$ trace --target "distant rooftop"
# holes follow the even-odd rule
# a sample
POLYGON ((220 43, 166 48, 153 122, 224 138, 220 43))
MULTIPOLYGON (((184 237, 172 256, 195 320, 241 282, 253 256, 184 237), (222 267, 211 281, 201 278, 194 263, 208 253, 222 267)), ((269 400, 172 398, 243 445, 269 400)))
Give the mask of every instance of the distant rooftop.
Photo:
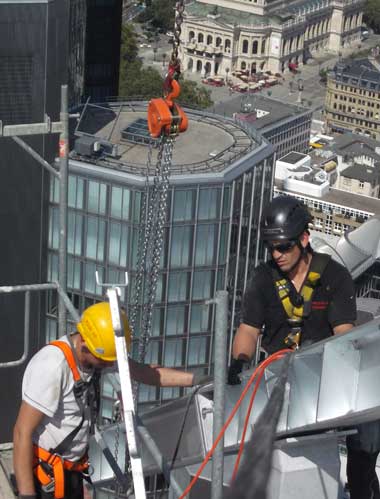
POLYGON ((365 155, 371 157, 376 161, 380 161, 380 142, 372 138, 362 135, 351 133, 347 133, 342 135, 335 135, 330 147, 325 148, 330 149, 341 155, 360 156, 365 155))
POLYGON ((288 104, 276 99, 270 98, 255 94, 249 95, 247 94, 216 105, 212 108, 215 113, 226 116, 231 117, 237 112, 237 118, 244 120, 247 117, 246 121, 256 129, 263 133, 269 130, 274 125, 278 126, 282 120, 312 112, 311 110, 303 107, 292 104, 288 104), (255 110, 260 110, 265 111, 269 114, 255 119, 255 110), (243 108, 250 110, 250 112, 244 113, 240 110, 243 108))
POLYGON ((281 161, 291 164, 295 164, 306 157, 308 155, 301 153, 296 152, 292 151, 294 152, 290 152, 284 156, 278 159, 281 161))
POLYGON ((369 88, 371 90, 379 90, 380 86, 380 70, 379 61, 373 57, 371 60, 367 59, 346 59, 338 62, 335 66, 333 70, 329 72, 329 76, 338 81, 352 85, 369 88))
MULTIPOLYGON (((356 194, 338 189, 330 188, 327 194, 320 198, 307 194, 297 192, 287 191, 295 196, 305 196, 309 198, 314 199, 318 202, 326 202, 345 207, 351 208, 358 211, 364 212, 370 215, 380 215, 380 199, 370 197, 356 194)), ((281 186, 276 182, 277 189, 281 191, 281 186)))
MULTIPOLYGON (((277 16, 264 16, 235 9, 231 9, 218 6, 215 18, 216 23, 220 22, 221 23, 233 26, 238 25, 259 25, 265 23, 275 22, 280 20, 277 16)), ((186 5, 185 16, 206 17, 209 15, 214 15, 215 11, 215 5, 195 1, 186 5)))
MULTIPOLYGON (((199 17, 215 16, 215 22, 219 22, 233 26, 252 26, 262 24, 280 24, 292 18, 296 15, 301 15, 308 11, 315 9, 321 9, 324 3, 320 0, 295 0, 272 7, 273 11, 265 15, 253 14, 248 11, 249 7, 247 4, 247 11, 244 11, 217 6, 217 10, 215 12, 215 5, 194 1, 186 5, 185 16, 188 15, 199 17)), ((270 10, 270 3, 265 7, 270 10)), ((326 1, 326 7, 329 5, 326 1)))
MULTIPOLYGON (((84 147, 70 152, 71 159, 76 159, 139 175, 147 175, 148 148, 146 144, 146 135, 143 129, 147 114, 147 102, 128 102, 115 105, 85 105, 75 135, 83 138, 84 147), (100 155, 87 155, 83 152, 90 147, 92 138, 96 138, 103 144, 108 145, 113 154, 100 155), (133 134, 140 136, 141 140, 133 140, 133 134)), ((190 174, 222 172, 239 159, 254 152, 261 146, 265 147, 266 143, 258 134, 244 129, 230 119, 194 110, 186 110, 189 121, 189 126, 187 132, 179 135, 176 139, 173 155, 172 174, 190 174)), ((152 148, 152 164, 150 174, 152 173, 157 157, 157 147, 152 148)))
POLYGON ((378 165, 374 167, 367 166, 362 164, 354 163, 353 165, 349 166, 341 171, 341 176, 352 179, 358 180, 364 182, 368 182, 374 185, 378 183, 380 178, 380 169, 378 165))

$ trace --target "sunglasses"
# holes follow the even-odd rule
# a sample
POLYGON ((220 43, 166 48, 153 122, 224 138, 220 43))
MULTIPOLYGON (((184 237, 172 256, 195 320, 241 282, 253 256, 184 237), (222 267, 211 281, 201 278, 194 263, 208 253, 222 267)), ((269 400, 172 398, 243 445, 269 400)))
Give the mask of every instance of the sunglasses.
POLYGON ((298 242, 297 240, 290 240, 283 243, 275 244, 273 244, 269 242, 266 243, 267 249, 271 252, 277 251, 281 253, 285 253, 288 252, 296 246, 298 242))

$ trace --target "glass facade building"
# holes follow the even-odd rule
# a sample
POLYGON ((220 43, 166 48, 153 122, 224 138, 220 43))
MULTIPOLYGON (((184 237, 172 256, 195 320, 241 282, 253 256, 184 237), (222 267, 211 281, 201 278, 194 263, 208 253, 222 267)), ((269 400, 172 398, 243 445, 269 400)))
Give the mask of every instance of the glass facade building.
MULTIPOLYGON (((154 308, 152 334, 148 344, 146 362, 195 371, 207 372, 212 366, 212 334, 214 327, 214 305, 206 305, 205 301, 214 297, 217 290, 228 289, 230 296, 230 335, 238 323, 241 297, 251 269, 263 255, 263 249, 259 243, 259 221, 263 205, 271 196, 273 169, 273 147, 258 137, 253 137, 232 122, 213 117, 210 127, 221 127, 224 134, 231 131, 247 142, 240 155, 229 149, 219 161, 219 170, 210 171, 209 152, 207 148, 203 167, 198 161, 197 170, 186 167, 186 175, 182 164, 175 163, 171 172, 167 215, 160 268, 154 308), (227 160, 233 152, 233 160, 227 160)), ((102 161, 81 157, 74 151, 70 162, 68 230, 68 288, 74 305, 80 310, 93 303, 103 299, 104 291, 94 282, 96 269, 104 282, 123 282, 124 272, 128 270, 130 286, 123 292, 122 299, 128 311, 133 303, 133 293, 139 250, 138 243, 140 231, 145 227, 142 218, 142 202, 152 187, 147 185, 144 168, 141 163, 140 175, 136 175, 136 164, 123 163, 116 169, 106 157, 102 161)), ((56 280, 58 271, 58 210, 59 192, 57 180, 52 179, 50 187, 48 280, 56 280)), ((141 403, 150 403, 174 398, 183 394, 180 388, 160 388, 140 386, 139 398, 141 403)), ((57 304, 52 293, 47 302, 47 339, 55 338, 57 304)), ((192 140, 191 133, 178 139, 179 154, 188 165, 192 158, 181 155, 187 147, 184 141, 192 140)), ((142 161, 146 158, 147 147, 139 145, 142 161)), ((189 113, 190 127, 200 116, 189 113)), ((107 417, 106 401, 102 413, 107 417)), ((220 147, 225 148, 223 135, 220 147)), ((134 343, 134 354, 137 346, 137 337, 134 343)))

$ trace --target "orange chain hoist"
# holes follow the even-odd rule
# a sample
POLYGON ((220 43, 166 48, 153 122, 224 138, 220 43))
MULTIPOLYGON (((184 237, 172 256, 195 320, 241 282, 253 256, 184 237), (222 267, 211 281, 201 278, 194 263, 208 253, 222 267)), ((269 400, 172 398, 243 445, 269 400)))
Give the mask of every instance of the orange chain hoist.
POLYGON ((184 0, 179 0, 176 5, 175 23, 173 43, 173 47, 167 75, 164 82, 164 97, 150 100, 148 107, 148 128, 152 137, 156 138, 162 135, 170 136, 177 135, 187 130, 188 126, 188 119, 182 108, 173 101, 180 95, 180 84, 177 82, 180 74, 180 62, 178 56, 178 50, 180 42, 181 28, 183 20, 184 6, 184 0))
POLYGON ((156 138, 162 135, 176 135, 187 130, 188 126, 188 119, 182 108, 173 101, 180 95, 180 85, 177 80, 172 79, 171 83, 172 91, 162 98, 151 99, 148 106, 148 125, 149 131, 152 137, 156 138))

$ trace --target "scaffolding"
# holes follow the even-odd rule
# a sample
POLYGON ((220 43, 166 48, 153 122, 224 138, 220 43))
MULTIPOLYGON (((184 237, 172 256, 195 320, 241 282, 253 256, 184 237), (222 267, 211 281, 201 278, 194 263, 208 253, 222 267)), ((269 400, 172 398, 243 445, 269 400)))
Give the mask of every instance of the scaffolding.
POLYGON ((9 137, 51 174, 58 178, 60 187, 59 206, 59 276, 58 280, 61 293, 59 293, 58 328, 59 336, 65 335, 66 331, 67 316, 65 302, 63 297, 67 290, 67 218, 68 196, 68 165, 69 143, 69 117, 77 117, 77 115, 69 115, 68 108, 68 85, 61 85, 61 94, 60 121, 56 122, 52 122, 49 116, 45 115, 45 119, 43 123, 22 124, 12 125, 4 125, 0 120, 0 139, 3 137, 9 137), (41 135, 46 135, 49 134, 59 134, 59 170, 52 166, 39 154, 21 138, 22 136, 41 135))
MULTIPOLYGON (((60 121, 53 123, 47 115, 43 123, 11 125, 4 126, 0 120, 0 138, 9 137, 41 166, 59 180, 59 265, 58 282, 42 283, 24 285, 4 286, 0 287, 0 294, 24 293, 24 342, 22 354, 20 358, 0 364, 0 369, 16 367, 22 365, 28 358, 30 351, 30 313, 31 293, 38 293, 53 290, 57 292, 59 297, 58 320, 58 336, 66 335, 68 312, 74 322, 79 322, 79 315, 67 294, 67 227, 68 193, 69 122, 69 118, 78 116, 68 114, 68 88, 65 84, 61 89, 61 104, 60 121), (51 165, 20 137, 47 134, 59 134, 59 169, 51 165)), ((120 322, 120 307, 116 285, 97 283, 108 288, 107 292, 110 303, 118 353, 118 366, 122 376, 122 391, 124 419, 127 431, 127 439, 134 478, 136 497, 141 498, 146 497, 142 464, 138 449, 139 444, 136 438, 137 433, 177 497, 182 494, 181 488, 171 475, 171 471, 152 437, 136 415, 130 383, 127 354, 124 337, 121 333, 120 322)), ((216 376, 215 405, 217 417, 215 418, 214 433, 218 433, 223 425, 224 417, 224 382, 226 375, 226 348, 228 297, 227 291, 218 291, 214 300, 210 300, 206 303, 216 305, 215 370, 216 376)), ((100 431, 96 429, 94 437, 114 474, 117 481, 124 488, 128 486, 128 480, 109 448, 100 431)), ((223 478, 223 440, 216 450, 213 465, 213 479, 212 498, 217 499, 222 496, 223 478)), ((98 282, 100 277, 96 276, 98 282)))

